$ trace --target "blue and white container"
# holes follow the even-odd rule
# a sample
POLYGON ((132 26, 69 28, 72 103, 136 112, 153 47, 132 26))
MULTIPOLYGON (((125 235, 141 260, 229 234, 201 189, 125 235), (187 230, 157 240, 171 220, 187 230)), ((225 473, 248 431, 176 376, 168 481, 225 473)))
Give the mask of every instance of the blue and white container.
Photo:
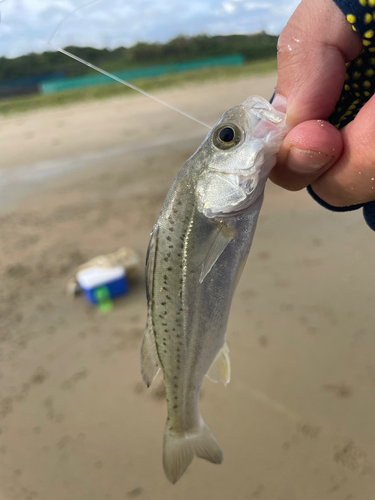
POLYGON ((107 300, 127 294, 129 290, 125 269, 122 267, 107 268, 101 267, 91 267, 80 271, 77 275, 77 281, 87 300, 92 304, 98 304, 102 302, 102 300, 107 300))

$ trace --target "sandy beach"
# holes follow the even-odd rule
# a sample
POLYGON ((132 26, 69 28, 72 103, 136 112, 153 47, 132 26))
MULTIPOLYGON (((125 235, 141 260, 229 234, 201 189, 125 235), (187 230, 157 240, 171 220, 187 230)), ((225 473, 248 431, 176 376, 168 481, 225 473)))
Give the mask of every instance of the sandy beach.
MULTIPOLYGON (((116 302, 113 312, 104 314, 89 306, 82 296, 74 299, 66 294, 65 286, 77 266, 95 256, 129 246, 145 256, 150 232, 172 181, 185 160, 196 150, 207 132, 203 127, 141 96, 129 96, 0 118, 0 221, 0 500, 205 500, 212 497, 216 500, 373 500, 375 488, 375 388, 374 233, 365 225, 360 211, 343 214, 330 213, 317 205, 305 191, 290 193, 269 183, 253 246, 234 299, 227 334, 233 377, 227 387, 204 380, 201 402, 202 415, 222 447, 225 458, 221 467, 196 458, 180 481, 172 487, 162 471, 162 442, 166 413, 165 394, 161 377, 147 390, 140 376, 139 354, 146 317, 146 302, 143 278, 134 283, 128 296, 116 302)), ((158 97, 212 125, 225 110, 245 100, 250 94, 272 95, 276 74, 235 81, 212 83, 158 92, 158 97)))

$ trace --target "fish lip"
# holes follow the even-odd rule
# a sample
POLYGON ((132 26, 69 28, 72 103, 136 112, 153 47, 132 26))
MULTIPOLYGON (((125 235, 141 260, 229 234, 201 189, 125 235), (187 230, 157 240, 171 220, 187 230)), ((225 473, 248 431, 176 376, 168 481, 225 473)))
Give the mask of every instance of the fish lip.
POLYGON ((275 125, 282 123, 285 119, 285 113, 280 112, 273 108, 271 104, 266 100, 257 96, 250 96, 239 106, 242 106, 252 121, 254 117, 259 120, 264 119, 271 123, 275 125))

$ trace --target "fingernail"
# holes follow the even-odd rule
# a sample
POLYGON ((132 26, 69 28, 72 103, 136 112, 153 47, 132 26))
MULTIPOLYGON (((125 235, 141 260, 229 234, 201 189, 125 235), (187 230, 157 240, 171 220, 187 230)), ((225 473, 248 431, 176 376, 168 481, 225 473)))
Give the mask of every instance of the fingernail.
POLYGON ((327 166, 329 162, 331 162, 334 156, 327 155, 320 152, 303 150, 293 147, 290 150, 290 151, 286 162, 289 168, 294 171, 300 173, 311 173, 316 171, 323 167, 327 166))
POLYGON ((278 111, 285 113, 287 108, 287 102, 285 97, 280 94, 276 94, 272 102, 272 106, 278 111))

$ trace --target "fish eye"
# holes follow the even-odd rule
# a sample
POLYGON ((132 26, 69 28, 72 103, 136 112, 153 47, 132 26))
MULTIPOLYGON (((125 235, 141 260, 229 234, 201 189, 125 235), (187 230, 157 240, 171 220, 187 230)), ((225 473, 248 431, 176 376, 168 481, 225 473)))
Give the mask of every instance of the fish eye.
POLYGON ((229 143, 230 142, 234 139, 235 135, 235 134, 234 130, 230 127, 226 127, 220 131, 219 136, 220 140, 225 143, 229 143))
POLYGON ((240 143, 243 134, 240 129, 236 126, 232 124, 226 124, 216 129, 213 136, 213 144, 218 148, 224 150, 232 148, 240 143))

